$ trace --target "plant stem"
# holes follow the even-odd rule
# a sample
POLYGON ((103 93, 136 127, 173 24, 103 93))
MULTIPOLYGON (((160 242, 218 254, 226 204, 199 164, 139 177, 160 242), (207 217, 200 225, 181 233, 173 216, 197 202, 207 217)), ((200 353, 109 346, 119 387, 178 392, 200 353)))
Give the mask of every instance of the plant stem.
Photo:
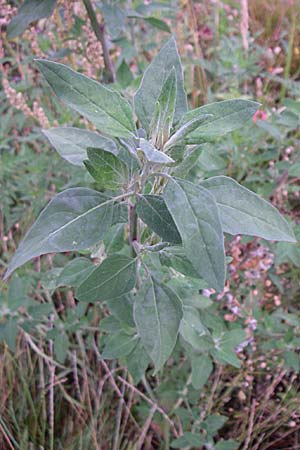
MULTIPOLYGON (((190 23, 191 31, 194 43, 194 50, 196 55, 198 59, 203 59, 203 54, 202 49, 199 42, 198 33, 198 29, 196 18, 197 17, 192 0, 187 0, 187 6, 188 14, 190 23)), ((194 107, 200 106, 208 101, 207 100, 208 90, 206 74, 204 70, 201 65, 196 65, 195 68, 196 79, 200 90, 200 94, 198 97, 198 104, 195 104, 194 107)))
POLYGON ((129 200, 129 242, 131 246, 132 256, 135 257, 137 256, 137 253, 134 247, 133 243, 134 241, 138 241, 138 218, 136 212, 136 205, 131 203, 129 200))
POLYGON ((116 78, 115 75, 115 70, 112 62, 110 56, 107 44, 105 33, 105 24, 103 23, 99 24, 94 10, 92 4, 90 0, 83 0, 87 13, 91 22, 91 24, 97 38, 100 42, 102 46, 105 69, 106 75, 109 82, 114 82, 116 78))
MULTIPOLYGON (((297 16, 296 11, 293 12, 291 22, 292 20, 290 33, 289 35, 288 50, 284 72, 284 80, 287 81, 290 75, 291 63, 292 65, 293 49, 294 41, 296 29, 297 20, 297 16)), ((286 94, 286 86, 287 85, 283 84, 282 85, 280 93, 280 101, 281 103, 284 99, 286 94)))

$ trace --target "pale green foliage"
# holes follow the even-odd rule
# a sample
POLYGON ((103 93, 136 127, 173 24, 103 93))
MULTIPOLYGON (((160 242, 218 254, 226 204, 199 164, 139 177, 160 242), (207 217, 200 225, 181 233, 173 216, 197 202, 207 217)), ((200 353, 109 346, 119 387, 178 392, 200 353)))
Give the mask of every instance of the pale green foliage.
MULTIPOLYGON (((221 292, 224 287, 226 274, 224 244, 224 233, 253 235, 272 240, 296 241, 291 227, 274 207, 230 178, 217 176, 195 184, 184 179, 200 157, 205 158, 199 145, 242 127, 253 115, 259 105, 251 101, 239 99, 210 104, 189 112, 183 85, 182 69, 175 41, 172 37, 154 59, 146 71, 134 99, 135 111, 120 94, 60 64, 44 60, 36 61, 39 68, 54 91, 62 101, 95 124, 100 132, 112 138, 80 129, 68 128, 51 129, 44 132, 61 156, 73 164, 86 167, 95 180, 95 186, 107 192, 102 193, 87 188, 72 188, 56 195, 40 215, 23 240, 9 266, 6 276, 31 259, 46 253, 84 250, 95 253, 100 259, 96 265, 86 257, 73 260, 63 269, 55 269, 47 283, 52 289, 65 285, 74 287, 79 311, 82 305, 101 302, 112 314, 102 320, 100 327, 107 337, 99 343, 103 358, 121 358, 136 383, 140 380, 151 360, 157 373, 171 356, 176 345, 185 350, 191 362, 193 386, 198 389, 205 384, 213 368, 213 361, 241 366, 234 349, 246 338, 241 326, 228 327, 211 312, 212 301, 198 294, 205 286, 221 292), (135 114, 142 129, 136 129, 135 114), (193 148, 186 144, 199 144, 193 148)), ((174 444, 174 448, 203 444, 203 435, 186 433, 174 444)), ((68 343, 63 332, 53 335, 54 344, 59 350, 59 359, 63 361, 68 343)), ((214 422, 201 424, 209 439, 224 422, 221 416, 214 418, 214 422)))
POLYGON ((207 189, 213 194, 219 209, 223 231, 234 235, 239 234, 244 234, 252 236, 258 236, 267 239, 294 242, 297 240, 293 238, 293 232, 290 225, 279 213, 277 209, 254 193, 239 184, 233 179, 221 176, 208 179, 200 184, 207 189))
POLYGON ((135 266, 136 262, 135 259, 122 255, 115 254, 110 256, 88 276, 80 286, 76 292, 76 296, 80 300, 88 302, 101 301, 109 300, 123 295, 131 291, 135 284, 135 274, 136 270, 135 266))
POLYGON ((219 291, 223 290, 225 279, 225 258, 222 229, 217 206, 213 197, 206 189, 195 185, 189 182, 177 179, 169 180, 163 196, 169 210, 178 229, 181 236, 186 255, 199 275, 207 281, 211 286, 219 291))
POLYGON ((175 68, 176 74, 177 86, 176 107, 175 105, 174 119, 175 123, 178 122, 182 115, 187 109, 187 104, 185 92, 184 92, 182 68, 176 44, 174 38, 171 38, 160 51, 146 70, 143 77, 140 87, 135 96, 134 102, 135 106, 135 110, 141 125, 148 132, 156 110, 157 102, 161 94, 162 88, 172 69, 175 68))
POLYGON ((19 8, 18 13, 11 21, 8 26, 7 33, 8 38, 13 38, 17 36, 25 31, 29 24, 42 18, 48 17, 52 14, 56 4, 56 0, 25 0, 21 7, 19 8))
POLYGON ((100 148, 112 153, 117 153, 117 147, 114 141, 99 134, 82 129, 71 127, 58 127, 45 130, 43 130, 43 133, 54 147, 62 158, 75 165, 82 166, 84 161, 87 157, 87 153, 86 151, 88 147, 93 147, 100 148))
POLYGON ((156 371, 160 369, 169 357, 175 345, 179 329, 180 321, 182 317, 182 310, 181 301, 173 291, 166 286, 158 284, 152 277, 150 277, 142 296, 137 296, 134 307, 134 316, 138 332, 141 338, 143 344, 155 364, 156 371))
POLYGON ((99 83, 83 75, 76 72, 60 63, 44 60, 36 60, 36 64, 58 97, 65 103, 95 124, 99 130, 106 134, 118 137, 133 137, 136 130, 131 109, 128 103, 120 94, 105 87, 99 83))

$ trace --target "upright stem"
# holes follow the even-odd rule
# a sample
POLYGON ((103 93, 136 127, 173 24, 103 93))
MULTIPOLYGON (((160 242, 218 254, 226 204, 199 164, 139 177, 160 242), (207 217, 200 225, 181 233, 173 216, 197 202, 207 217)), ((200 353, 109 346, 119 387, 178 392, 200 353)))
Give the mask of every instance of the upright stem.
MULTIPOLYGON (((203 53, 199 41, 197 34, 198 31, 197 28, 196 14, 192 0, 187 0, 187 6, 192 34, 193 39, 194 43, 194 47, 195 53, 198 59, 203 59, 203 53)), ((200 65, 196 65, 195 68, 196 79, 200 90, 199 103, 198 105, 194 105, 194 107, 201 106, 201 104, 205 104, 207 101, 207 80, 205 71, 200 65)))
MULTIPOLYGON (((289 79, 292 62, 294 41, 296 29, 297 21, 297 14, 295 10, 293 13, 292 11, 291 26, 289 35, 288 50, 286 59, 286 63, 284 71, 284 80, 286 81, 289 79)), ((281 103, 284 99, 286 94, 286 85, 282 84, 280 95, 280 101, 281 103)))
POLYGON ((135 203, 134 206, 129 200, 129 241, 131 246, 132 256, 136 258, 136 251, 133 245, 133 242, 138 240, 138 218, 136 212, 136 207, 135 203))
POLYGON ((115 76, 115 72, 113 64, 111 60, 107 44, 105 33, 105 24, 103 23, 99 24, 94 10, 92 4, 90 0, 83 0, 87 13, 91 22, 91 24, 97 38, 100 42, 102 46, 104 63, 105 67, 105 71, 109 82, 114 82, 116 77, 115 76))

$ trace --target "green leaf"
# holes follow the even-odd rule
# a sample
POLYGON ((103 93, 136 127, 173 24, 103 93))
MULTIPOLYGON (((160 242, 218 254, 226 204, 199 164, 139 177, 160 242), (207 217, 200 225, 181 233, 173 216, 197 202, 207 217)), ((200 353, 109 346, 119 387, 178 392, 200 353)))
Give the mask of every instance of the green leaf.
POLYGON ((101 149, 97 148, 88 148, 87 150, 88 160, 84 160, 84 164, 89 172, 93 177, 99 185, 100 189, 101 188, 116 190, 122 187, 126 183, 128 176, 127 169, 124 163, 120 161, 118 157, 113 154, 101 149))
POLYGON ((117 137, 131 137, 135 135, 136 129, 130 105, 120 94, 105 87, 99 83, 73 70, 62 64, 46 60, 37 59, 36 62, 38 67, 58 97, 66 104, 95 124, 99 130, 106 134, 117 137))
POLYGON ((182 178, 186 178, 189 173, 197 164, 200 156, 203 150, 203 145, 198 145, 200 146, 192 146, 188 148, 181 163, 176 167, 173 173, 176 177, 182 178))
POLYGON ((17 15, 13 17, 7 28, 7 36, 9 39, 14 38, 19 35, 23 33, 28 26, 33 22, 43 18, 51 16, 55 8, 56 0, 25 0, 21 7, 19 9, 17 15))
POLYGON ((292 242, 296 242, 294 234, 289 224, 280 214, 276 208, 253 192, 240 185, 233 179, 223 176, 219 176, 210 178, 201 183, 204 188, 209 190, 214 197, 219 208, 223 231, 233 235, 238 234, 244 234, 254 236, 258 236, 268 240, 275 240, 292 242))
POLYGON ((192 372, 192 384, 195 389, 200 390, 206 383, 213 370, 213 365, 210 357, 206 354, 202 354, 200 355, 196 354, 192 354, 191 358, 192 372))
POLYGON ((83 160, 87 159, 87 153, 86 151, 88 147, 93 147, 100 148, 115 154, 117 153, 117 147, 114 141, 110 139, 93 132, 82 129, 70 127, 57 127, 59 128, 54 128, 43 130, 43 133, 58 152, 60 156, 72 164, 78 166, 83 166, 83 160))
MULTIPOLYGON (((190 261, 187 258, 185 252, 183 248, 178 246, 174 247, 169 247, 162 250, 159 253, 160 260, 163 265, 174 268, 177 271, 189 277, 199 278, 199 274, 194 268, 190 261)), ((181 237, 180 240, 181 243, 181 237)))
POLYGON ((228 440, 223 440, 218 442, 215 446, 215 450, 237 450, 240 446, 239 442, 230 439, 228 440))
POLYGON ((85 188, 72 188, 64 191, 55 196, 41 213, 36 221, 29 230, 20 245, 12 259, 5 275, 5 279, 17 268, 33 258, 47 253, 56 252, 74 251, 86 249, 100 241, 104 234, 112 224, 117 222, 119 218, 119 205, 114 205, 114 198, 108 197, 96 191, 85 188))
POLYGON ((59 330, 55 328, 55 329, 51 330, 53 331, 53 335, 52 340, 53 338, 54 353, 57 360, 62 364, 65 362, 69 348, 70 344, 68 337, 65 332, 59 330))
POLYGON ((222 363, 226 363, 238 368, 241 366, 240 361, 235 354, 235 349, 238 345, 244 341, 246 337, 245 332, 241 329, 235 329, 228 331, 224 332, 219 336, 214 338, 215 345, 215 349, 211 352, 216 359, 222 363))
POLYGON ((207 190, 190 182, 178 179, 170 178, 163 194, 164 199, 181 236, 186 255, 199 275, 218 291, 223 291, 225 280, 225 258, 223 238, 223 234, 217 206, 213 195, 207 190))
POLYGON ((95 265, 87 258, 80 257, 72 260, 66 265, 60 273, 56 281, 56 287, 65 286, 77 287, 82 283, 95 268, 95 265))
POLYGON ((231 132, 243 126, 247 121, 253 117, 260 105, 259 103, 247 100, 239 99, 232 100, 227 100, 206 105, 188 112, 181 119, 179 126, 182 126, 194 119, 205 114, 212 114, 213 116, 207 120, 188 136, 187 141, 188 144, 197 144, 215 139, 229 132, 231 132))
POLYGON ((167 139, 168 139, 173 122, 175 110, 176 102, 177 89, 176 84, 176 72, 174 67, 173 67, 162 88, 161 92, 157 101, 156 110, 150 126, 151 132, 150 131, 152 141, 158 148, 162 148, 167 139))
POLYGON ((175 66, 177 83, 177 91, 176 104, 174 118, 175 123, 179 121, 181 117, 187 110, 187 102, 183 82, 183 76, 181 63, 176 44, 175 39, 172 37, 164 46, 145 71, 140 87, 136 94, 134 99, 135 109, 137 115, 141 126, 149 133, 150 124, 155 112, 157 101, 160 95, 164 83, 173 67, 175 66))
POLYGON ((194 447, 198 448, 202 447, 205 443, 205 441, 204 437, 200 434, 189 432, 185 432, 182 436, 176 439, 171 442, 171 447, 174 448, 187 448, 194 447))
POLYGON ((137 203, 136 210, 137 214, 142 220, 142 221, 148 225, 150 229, 160 236, 164 241, 174 243, 181 243, 181 238, 174 221, 166 206, 166 205, 162 196, 154 195, 144 195, 139 198, 137 203))
POLYGON ((211 341, 209 332, 205 326, 202 323, 197 309, 191 306, 183 306, 183 317, 181 321, 179 330, 180 334, 186 342, 190 344, 194 349, 199 351, 203 350, 203 338, 205 338, 205 343, 204 345, 206 349, 206 343, 211 341))
POLYGON ((105 259, 84 281, 78 288, 76 292, 76 298, 81 301, 92 302, 109 300, 124 295, 132 290, 136 281, 136 260, 127 256, 119 254, 114 254, 105 259))
POLYGON ((182 310, 181 301, 173 291, 166 286, 158 284, 154 279, 150 277, 145 288, 144 296, 137 296, 134 306, 134 319, 143 345, 153 361, 155 365, 156 372, 161 368, 170 356, 176 343, 180 322, 182 315, 182 310))
POLYGON ((208 438, 213 438, 216 434, 224 425, 228 420, 228 417, 224 416, 225 415, 214 414, 210 414, 206 419, 205 421, 201 423, 201 428, 202 428, 206 431, 208 438))
POLYGON ((296 373, 299 373, 300 367, 300 359, 299 354, 294 351, 286 351, 284 352, 284 356, 285 366, 287 370, 293 369, 296 373))
POLYGON ((133 80, 133 76, 128 65, 124 59, 123 58, 122 62, 118 68, 117 72, 116 73, 116 77, 118 82, 123 88, 127 88, 131 83, 133 80))
POLYGON ((129 335, 125 333, 122 329, 121 331, 110 336, 106 339, 105 346, 102 356, 103 359, 111 359, 120 358, 130 354, 136 346, 138 337, 137 335, 129 335))
POLYGON ((186 123, 181 126, 168 140, 165 144, 164 147, 164 151, 166 151, 173 147, 177 145, 181 145, 187 143, 187 140, 188 136, 202 124, 208 121, 208 119, 212 118, 214 116, 211 114, 201 114, 200 116, 192 119, 186 123))
POLYGON ((129 295, 127 295, 120 297, 111 299, 107 301, 107 305, 111 313, 120 323, 128 327, 135 328, 135 323, 133 317, 133 303, 129 295))
POLYGON ((168 165, 174 163, 175 161, 167 155, 162 152, 158 150, 148 141, 142 138, 140 140, 140 148, 145 156, 146 160, 150 163, 155 164, 163 164, 168 165))
POLYGON ((171 30, 167 23, 162 20, 155 17, 146 17, 145 16, 144 21, 149 23, 152 26, 160 30, 165 31, 169 33, 171 33, 171 30))
POLYGON ((139 382, 143 376, 147 368, 150 363, 150 359, 147 353, 142 345, 139 339, 138 343, 131 353, 125 357, 124 361, 132 377, 135 385, 139 382))
POLYGON ((10 350, 14 353, 16 352, 16 341, 18 333, 18 324, 16 318, 11 318, 5 323, 0 323, 0 342, 3 341, 6 343, 10 350))

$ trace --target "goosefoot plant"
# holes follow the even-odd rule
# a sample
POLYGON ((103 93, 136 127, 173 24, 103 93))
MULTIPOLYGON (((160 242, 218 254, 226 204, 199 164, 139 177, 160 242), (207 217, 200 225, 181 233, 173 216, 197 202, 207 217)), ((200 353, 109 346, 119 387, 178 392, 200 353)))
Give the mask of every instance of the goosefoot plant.
POLYGON ((9 266, 6 276, 31 259, 50 252, 81 251, 105 244, 105 258, 96 266, 87 258, 80 257, 73 260, 60 272, 58 285, 74 286, 76 301, 87 304, 103 303, 110 310, 111 316, 102 320, 101 325, 106 337, 100 344, 101 354, 104 359, 120 358, 130 371, 135 382, 139 381, 152 360, 156 372, 160 370, 171 355, 177 342, 191 361, 193 386, 200 387, 212 371, 212 360, 240 366, 234 350, 245 338, 242 328, 237 325, 225 328, 209 315, 207 308, 209 300, 199 294, 199 290, 207 287, 221 293, 224 287, 226 271, 223 233, 256 236, 271 240, 296 241, 291 227, 273 206, 227 176, 216 176, 194 184, 186 178, 200 155, 203 143, 213 140, 244 125, 253 115, 260 105, 256 102, 240 99, 217 102, 188 112, 181 63, 173 37, 164 46, 146 70, 134 99, 134 110, 119 92, 112 90, 61 64, 46 60, 37 60, 36 64, 60 100, 93 123, 101 134, 77 128, 67 127, 44 130, 45 135, 61 156, 72 164, 85 167, 95 181, 96 190, 85 188, 70 188, 56 195, 42 212, 21 243, 9 266))

